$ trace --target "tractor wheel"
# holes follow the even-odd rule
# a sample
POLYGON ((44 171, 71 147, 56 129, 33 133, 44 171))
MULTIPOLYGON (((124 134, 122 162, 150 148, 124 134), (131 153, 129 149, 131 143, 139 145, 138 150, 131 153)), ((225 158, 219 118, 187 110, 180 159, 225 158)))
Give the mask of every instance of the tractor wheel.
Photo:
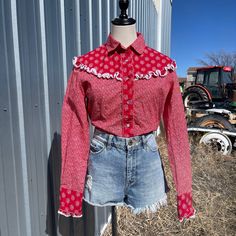
POLYGON ((220 152, 224 155, 230 155, 232 151, 232 143, 228 136, 227 136, 223 134, 213 132, 209 132, 202 136, 200 143, 203 143, 212 147, 215 151, 219 151, 220 152))
POLYGON ((219 128, 226 129, 230 131, 236 131, 235 127, 224 117, 222 115, 216 114, 209 114, 211 115, 207 115, 200 117, 193 121, 194 122, 190 125, 192 126, 196 126, 212 128, 219 128))
POLYGON ((195 86, 196 87, 191 87, 184 92, 183 96, 183 100, 184 106, 185 108, 190 107, 191 107, 191 105, 190 103, 194 101, 209 101, 209 98, 207 94, 202 88, 195 86))

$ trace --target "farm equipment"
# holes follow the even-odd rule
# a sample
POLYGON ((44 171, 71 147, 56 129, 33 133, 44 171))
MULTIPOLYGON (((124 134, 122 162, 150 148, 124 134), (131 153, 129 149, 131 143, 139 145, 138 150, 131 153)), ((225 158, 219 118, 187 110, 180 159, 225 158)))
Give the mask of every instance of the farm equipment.
POLYGON ((229 155, 233 150, 236 146, 236 129, 235 124, 236 118, 236 114, 231 111, 226 109, 216 108, 205 109, 197 108, 186 108, 186 112, 188 124, 188 132, 194 132, 201 133, 202 136, 200 140, 200 143, 208 144, 214 147, 224 155, 229 155))
POLYGON ((236 83, 233 79, 233 68, 228 66, 213 66, 209 67, 196 68, 196 76, 194 79, 194 84, 186 88, 183 94, 184 107, 189 107, 203 105, 209 106, 216 102, 221 102, 225 103, 226 101, 230 101, 232 106, 236 106, 236 102, 232 101, 234 97, 236 98, 236 83))
POLYGON ((214 66, 199 68, 198 67, 194 84, 185 89, 183 95, 183 101, 186 113, 186 116, 188 124, 188 132, 201 132, 203 135, 200 142, 214 146, 224 155, 232 153, 233 148, 236 148, 236 83, 233 79, 233 68, 224 66, 214 66))

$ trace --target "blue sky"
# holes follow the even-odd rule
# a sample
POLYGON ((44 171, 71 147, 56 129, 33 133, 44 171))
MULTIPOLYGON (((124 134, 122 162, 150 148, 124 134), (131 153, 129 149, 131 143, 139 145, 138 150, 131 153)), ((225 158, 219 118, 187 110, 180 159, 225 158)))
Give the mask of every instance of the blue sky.
POLYGON ((218 52, 223 49, 226 52, 231 52, 236 51, 236 0, 173 0, 172 11, 172 21, 171 44, 171 58, 175 59, 177 63, 177 74, 181 77, 186 77, 187 68, 191 66, 199 66, 197 59, 205 59, 205 53, 210 52, 218 52))

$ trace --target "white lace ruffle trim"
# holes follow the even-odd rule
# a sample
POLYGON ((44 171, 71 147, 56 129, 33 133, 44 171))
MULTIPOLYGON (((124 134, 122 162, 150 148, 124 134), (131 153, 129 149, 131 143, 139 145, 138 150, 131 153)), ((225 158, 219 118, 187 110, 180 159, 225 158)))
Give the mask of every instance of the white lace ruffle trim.
MULTIPOLYGON (((110 79, 116 79, 122 81, 122 79, 123 78, 119 77, 119 72, 115 72, 114 74, 106 73, 99 73, 95 68, 91 68, 86 65, 82 63, 81 62, 78 66, 77 63, 77 57, 75 56, 72 60, 74 67, 79 68, 82 70, 84 70, 89 73, 93 74, 99 78, 110 79)), ((146 74, 136 73, 135 76, 135 80, 144 79, 150 79, 154 74, 154 76, 165 77, 168 73, 169 70, 171 70, 175 71, 177 68, 175 61, 174 61, 171 63, 166 65, 163 69, 164 69, 164 73, 162 73, 162 71, 158 69, 154 71, 150 71, 146 74)))
POLYGON ((187 221, 191 219, 196 217, 196 209, 194 209, 194 211, 193 215, 188 218, 182 218, 178 220, 181 222, 185 221, 183 220, 187 221))
POLYGON ((58 209, 58 213, 64 216, 69 217, 71 216, 75 218, 80 218, 84 215, 76 215, 73 213, 69 213, 67 214, 59 210, 58 209))
POLYGON ((152 75, 163 77, 167 75, 169 70, 171 70, 175 71, 177 68, 177 66, 172 63, 171 64, 167 64, 164 68, 164 73, 160 72, 162 71, 158 69, 155 71, 151 71, 146 74, 136 74, 136 76, 135 80, 140 79, 144 79, 142 78, 149 79, 153 76, 152 75))

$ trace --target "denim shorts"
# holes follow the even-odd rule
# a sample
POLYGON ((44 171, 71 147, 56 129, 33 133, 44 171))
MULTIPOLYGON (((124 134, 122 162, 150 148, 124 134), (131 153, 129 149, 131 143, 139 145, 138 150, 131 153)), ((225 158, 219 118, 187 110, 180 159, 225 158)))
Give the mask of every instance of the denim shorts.
POLYGON ((148 133, 131 137, 122 137, 107 133, 95 127, 93 135, 90 142, 90 151, 89 155, 83 199, 92 206, 128 206, 133 214, 138 214, 144 212, 155 212, 163 205, 167 205, 167 196, 166 194, 169 189, 166 180, 158 145, 156 141, 156 131, 152 131, 148 133))

